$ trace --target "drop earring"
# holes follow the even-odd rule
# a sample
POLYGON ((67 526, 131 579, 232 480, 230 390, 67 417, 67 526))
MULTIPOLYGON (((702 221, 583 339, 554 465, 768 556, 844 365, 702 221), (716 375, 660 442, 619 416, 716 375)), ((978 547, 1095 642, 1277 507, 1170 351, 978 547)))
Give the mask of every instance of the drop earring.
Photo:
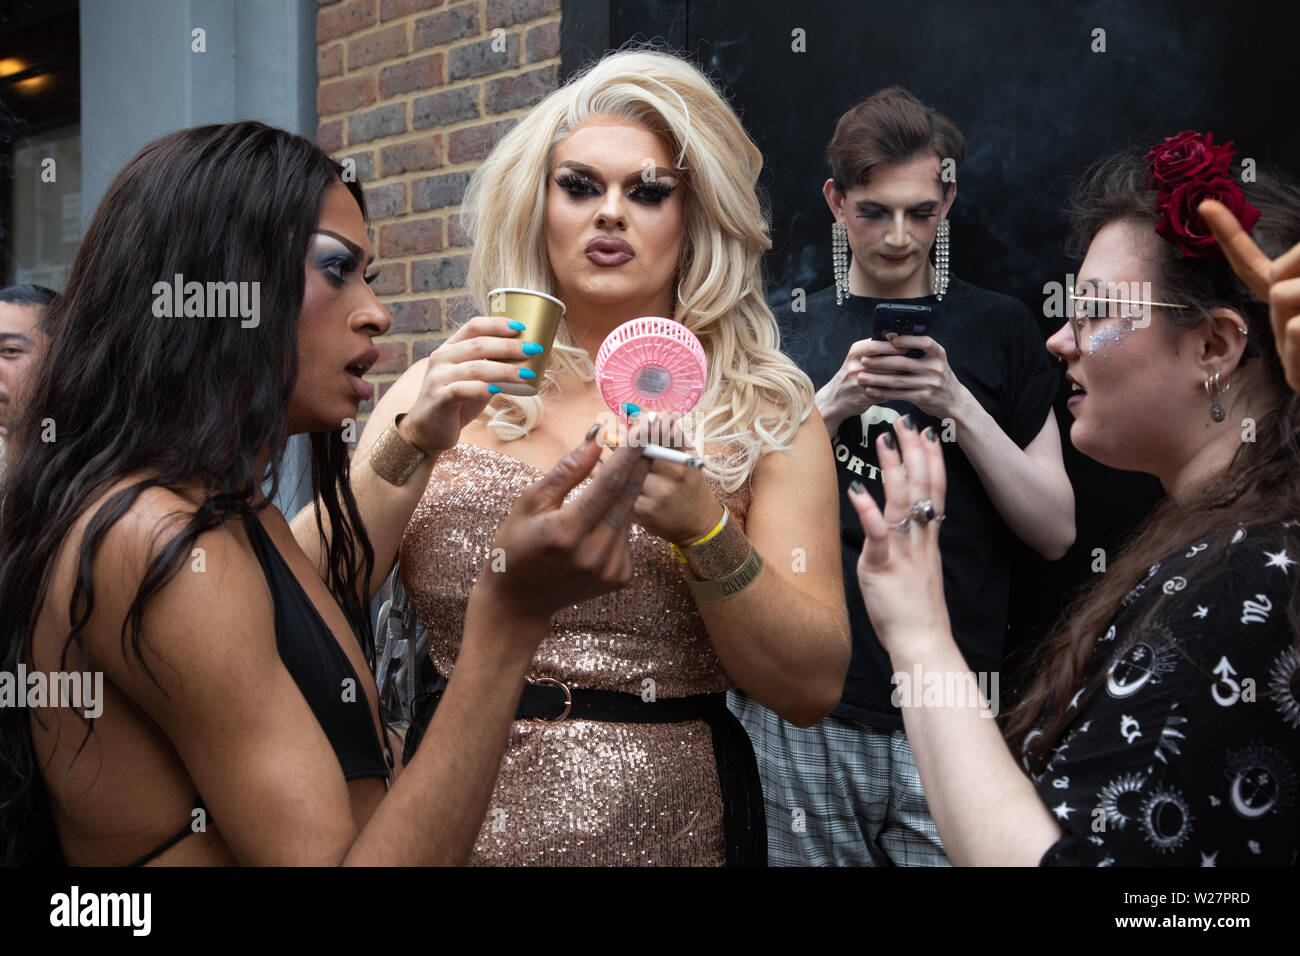
POLYGON ((1230 383, 1219 384, 1220 373, 1216 372, 1205 380, 1204 385, 1207 395, 1211 400, 1210 417, 1215 423, 1222 422, 1226 416, 1226 411, 1221 401, 1222 397, 1230 387, 1230 383))
POLYGON ((842 305, 844 300, 849 295, 847 227, 844 223, 836 221, 832 226, 832 255, 837 305, 842 305))
POLYGON ((932 292, 940 302, 947 290, 949 279, 950 222, 945 218, 940 221, 938 225, 935 244, 935 270, 932 285, 932 292))

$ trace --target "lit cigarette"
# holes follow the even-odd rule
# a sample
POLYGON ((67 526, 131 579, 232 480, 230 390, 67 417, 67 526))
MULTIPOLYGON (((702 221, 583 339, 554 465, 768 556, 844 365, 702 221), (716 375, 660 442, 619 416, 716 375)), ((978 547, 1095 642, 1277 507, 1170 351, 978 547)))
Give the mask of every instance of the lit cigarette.
POLYGON ((689 467, 702 470, 705 462, 699 458, 689 456, 683 452, 653 444, 647 444, 643 449, 643 456, 662 460, 689 467))
MULTIPOLYGON (((666 461, 700 470, 704 468, 704 461, 699 458, 689 456, 683 452, 653 444, 643 445, 643 456, 666 461)), ((611 448, 621 447, 622 443, 617 436, 612 438, 607 431, 602 436, 604 446, 611 448)))

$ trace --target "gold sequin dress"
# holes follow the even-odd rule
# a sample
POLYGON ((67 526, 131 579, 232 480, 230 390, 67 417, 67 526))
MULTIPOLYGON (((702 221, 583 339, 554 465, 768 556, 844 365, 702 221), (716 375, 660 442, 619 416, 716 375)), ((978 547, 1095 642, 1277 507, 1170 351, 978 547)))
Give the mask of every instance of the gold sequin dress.
MULTIPOLYGON (((672 723, 623 723, 569 719, 552 726, 515 720, 491 803, 469 862, 478 865, 722 865, 724 861, 723 802, 710 727, 703 719, 672 723)), ((724 691, 735 685, 715 655, 702 620, 667 543, 633 523, 630 530, 635 579, 626 588, 560 611, 535 654, 527 681, 550 676, 572 687, 671 698, 724 691)), ((468 597, 481 567, 488 566, 492 539, 521 491, 544 473, 522 460, 463 442, 439 456, 426 489, 406 529, 400 551, 402 578, 414 607, 429 632, 430 656, 439 674, 450 675, 460 645, 468 597)), ((748 486, 728 494, 706 475, 716 497, 744 528, 749 504, 748 486)), ((587 478, 568 496, 571 500, 589 483, 587 478)))

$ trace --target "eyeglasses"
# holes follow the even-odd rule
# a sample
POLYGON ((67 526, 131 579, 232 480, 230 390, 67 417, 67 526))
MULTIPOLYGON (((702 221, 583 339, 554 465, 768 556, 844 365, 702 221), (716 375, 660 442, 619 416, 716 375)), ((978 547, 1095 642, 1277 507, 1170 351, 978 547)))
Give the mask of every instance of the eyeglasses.
MULTIPOLYGON (((1187 310, 1189 306, 1178 304, 1117 298, 1106 298, 1072 294, 1068 297, 1074 302, 1103 303, 1107 304, 1104 313, 1105 317, 1118 317, 1126 321, 1131 321, 1137 318, 1137 314, 1131 311, 1117 315, 1119 310, 1111 306, 1143 306, 1187 310)), ((1098 317, 1092 310, 1076 308, 1072 310, 1069 318, 1077 350, 1082 351, 1082 330, 1083 320, 1098 317)))

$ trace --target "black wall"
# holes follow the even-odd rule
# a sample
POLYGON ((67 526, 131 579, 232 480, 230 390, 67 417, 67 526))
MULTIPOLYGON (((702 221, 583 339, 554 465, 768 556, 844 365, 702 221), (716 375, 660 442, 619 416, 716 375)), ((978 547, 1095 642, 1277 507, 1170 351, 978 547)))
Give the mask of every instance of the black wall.
MULTIPOLYGON (((564 4, 565 71, 626 40, 651 38, 692 56, 723 84, 767 161, 763 182, 771 202, 774 246, 767 262, 770 303, 784 304, 795 286, 813 291, 831 283, 829 228, 832 220, 820 193, 827 173, 823 152, 839 115, 874 90, 898 82, 954 120, 968 141, 952 218, 952 272, 971 282, 1021 297, 1039 317, 1045 337, 1062 321, 1043 317, 1043 283, 1061 281, 1079 264, 1064 256, 1061 210, 1072 177, 1093 159, 1127 144, 1151 145, 1183 129, 1211 130, 1219 141, 1235 139, 1239 154, 1300 174, 1300 129, 1293 104, 1300 5, 1293 1, 1224 3, 1205 0, 1097 0, 1086 2, 916 0, 844 3, 773 0, 636 0, 575 3, 564 4), (1092 52, 1096 28, 1105 30, 1106 52, 1092 52), (807 52, 792 51, 795 29, 803 29, 807 52)), ((1026 641, 1054 619, 1066 591, 1090 572, 1092 548, 1114 549, 1160 494, 1154 479, 1108 470, 1075 453, 1067 443, 1067 463, 1078 496, 1078 542, 1072 553, 1052 567, 1023 553, 1013 607, 1013 642, 1026 641)), ((1058 406, 1063 436, 1072 419, 1058 406)))

